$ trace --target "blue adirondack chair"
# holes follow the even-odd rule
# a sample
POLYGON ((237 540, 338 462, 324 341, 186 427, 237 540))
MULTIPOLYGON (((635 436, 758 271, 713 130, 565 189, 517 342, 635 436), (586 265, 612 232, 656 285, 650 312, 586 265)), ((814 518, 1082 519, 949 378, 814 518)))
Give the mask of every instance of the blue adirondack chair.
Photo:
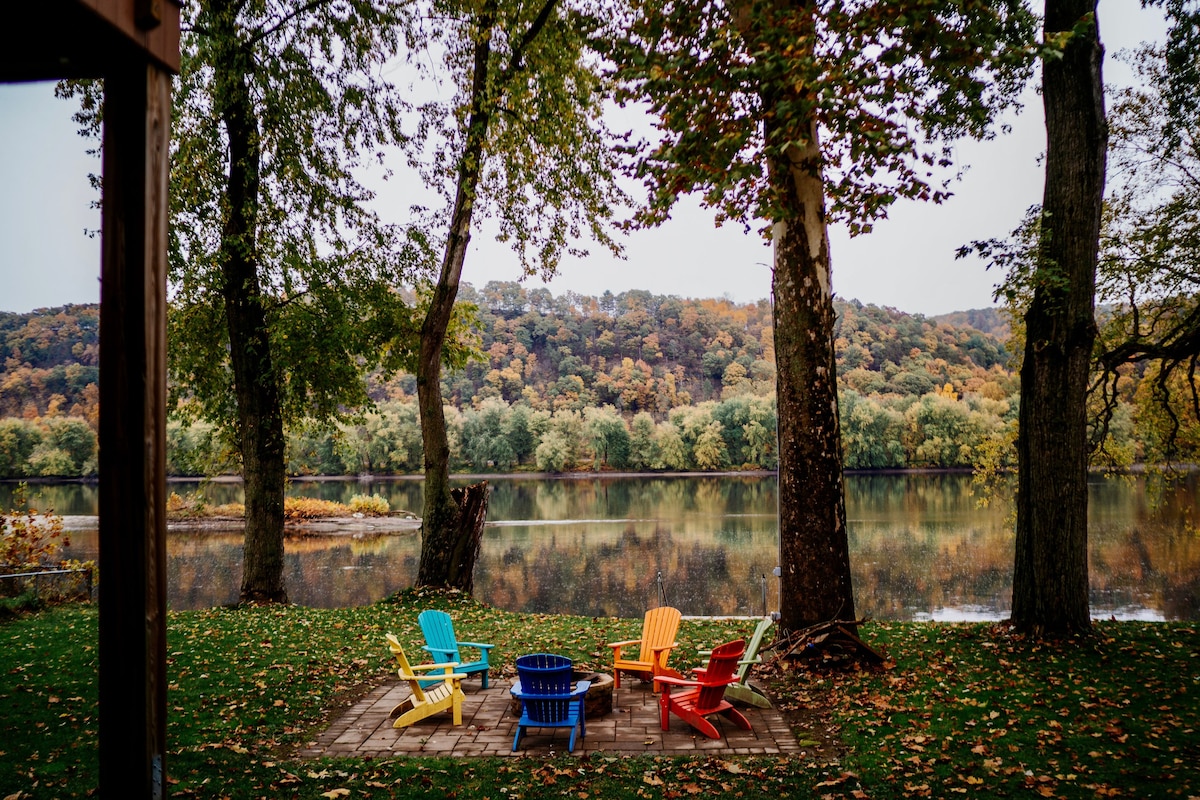
MULTIPOLYGON (((447 613, 437 610, 425 610, 419 614, 418 621, 426 642, 424 649, 429 652, 435 663, 456 662, 455 672, 469 675, 477 673, 481 676, 483 690, 488 688, 489 652, 495 645, 472 642, 459 642, 456 638, 451 618, 447 613), (479 649, 480 659, 468 662, 461 657, 459 648, 463 646, 479 649)), ((435 681, 422 681, 422 686, 431 685, 435 681)))
POLYGON ((570 728, 570 737, 568 751, 573 753, 577 729, 581 737, 586 737, 585 708, 585 697, 590 687, 590 681, 582 680, 572 685, 572 660, 563 656, 541 653, 523 656, 517 659, 518 680, 509 691, 522 703, 521 715, 514 738, 512 750, 516 752, 527 728, 570 728))

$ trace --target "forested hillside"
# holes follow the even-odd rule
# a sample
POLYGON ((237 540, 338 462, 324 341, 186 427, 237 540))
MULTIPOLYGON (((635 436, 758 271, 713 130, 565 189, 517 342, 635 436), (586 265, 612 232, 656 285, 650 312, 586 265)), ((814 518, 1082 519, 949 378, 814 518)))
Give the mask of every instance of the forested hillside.
MULTIPOLYGON (((591 297, 493 282, 477 290, 467 285, 460 298, 477 306, 478 359, 444 377, 454 467, 461 470, 544 469, 729 469, 774 467, 774 362, 770 303, 739 304, 721 299, 692 300, 637 291, 591 297)), ((968 467, 982 458, 1002 465, 1010 458, 1019 386, 1006 345, 1007 323, 997 310, 978 310, 932 318, 849 301, 839 303, 835 343, 841 384, 841 415, 847 468, 968 467)), ((96 466, 98 307, 69 306, 30 313, 0 315, 5 361, 0 388, 0 476, 89 474, 96 466)), ((411 473, 421 470, 421 443, 411 374, 369 382, 376 408, 333 431, 290 430, 290 468, 294 474, 411 473)), ((169 468, 173 474, 209 474, 233 470, 226 447, 210 425, 169 423, 169 468)), ((1129 459, 1145 455, 1132 411, 1138 387, 1133 375, 1126 390, 1130 405, 1119 412, 1110 442, 1129 459)))
MULTIPOLYGON (((490 397, 552 410, 610 404, 624 415, 645 411, 662 414, 682 405, 697 404, 736 394, 770 395, 773 391, 774 365, 770 303, 736 304, 726 300, 688 300, 641 291, 586 297, 569 292, 556 297, 544 289, 526 291, 520 284, 492 282, 479 291, 468 287, 460 296, 479 307, 482 359, 446 379, 447 399, 461 409, 490 397)), ((838 303, 837 349, 839 368, 858 392, 919 395, 951 383, 957 391, 972 391, 985 381, 1008 382, 1008 353, 1002 340, 965 324, 944 324, 924 317, 850 301, 838 303)), ((411 378, 384 389, 377 399, 413 392, 411 378)), ((997 311, 970 312, 991 327, 1004 330, 997 311)))
POLYGON ((0 417, 20 417, 33 418, 43 415, 55 416, 60 414, 88 419, 93 425, 97 423, 99 338, 99 309, 97 305, 71 305, 23 314, 0 312, 0 336, 4 365, 0 380, 0 417))

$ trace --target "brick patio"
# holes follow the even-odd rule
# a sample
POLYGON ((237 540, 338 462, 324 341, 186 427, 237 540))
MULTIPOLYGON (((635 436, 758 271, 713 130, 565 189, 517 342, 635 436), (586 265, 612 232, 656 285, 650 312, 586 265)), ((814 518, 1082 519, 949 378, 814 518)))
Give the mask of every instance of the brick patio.
MULTIPOLYGON (((511 680, 500 678, 484 691, 473 680, 466 685, 462 726, 453 726, 450 711, 421 721, 405 729, 394 729, 388 713, 410 693, 406 683, 379 686, 335 720, 331 726, 299 752, 300 757, 492 756, 565 754, 569 740, 568 729, 528 729, 516 754, 511 751, 517 718, 509 713, 511 680)), ((629 679, 614 694, 614 710, 608 715, 586 719, 586 737, 577 740, 575 753, 684 753, 707 752, 745 755, 795 753, 801 749, 783 717, 773 709, 740 708, 752 725, 752 731, 743 731, 717 715, 711 718, 723 737, 711 741, 672 714, 669 732, 660 729, 658 703, 650 684, 629 679)))

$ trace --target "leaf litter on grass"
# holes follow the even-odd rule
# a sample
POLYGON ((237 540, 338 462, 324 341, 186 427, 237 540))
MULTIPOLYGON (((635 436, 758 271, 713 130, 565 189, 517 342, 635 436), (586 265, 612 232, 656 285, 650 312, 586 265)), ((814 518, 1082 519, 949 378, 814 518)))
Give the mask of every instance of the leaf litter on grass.
MULTIPOLYGON (((293 755, 347 703, 395 673, 381 636, 389 630, 415 645, 421 640, 415 614, 424 607, 447 606, 465 637, 496 642, 495 663, 508 669, 519 653, 539 648, 562 652, 594 667, 605 667, 606 642, 636 637, 641 621, 505 613, 459 596, 411 591, 391 601, 357 609, 324 610, 287 606, 170 613, 168 780, 174 797, 318 796, 344 788, 356 797, 484 797, 675 798, 701 794, 753 797, 900 797, 909 796, 1186 797, 1198 794, 1197 697, 1200 693, 1200 643, 1193 626, 1171 623, 1099 623, 1094 636, 1063 643, 1028 642, 1001 625, 871 624, 862 633, 891 656, 881 669, 811 662, 758 674, 793 724, 803 753, 781 758, 672 757, 519 759, 441 760, 297 760, 293 755)), ((21 768, 0 778, 0 797, 37 788, 47 796, 83 797, 95 788, 95 609, 82 606, 54 609, 0 625, 0 693, 5 706, 3 759, 21 768), (13 734, 23 730, 39 731, 38 738, 13 734)), ((679 666, 691 666, 685 654, 746 633, 752 622, 688 622, 680 630, 679 666)))

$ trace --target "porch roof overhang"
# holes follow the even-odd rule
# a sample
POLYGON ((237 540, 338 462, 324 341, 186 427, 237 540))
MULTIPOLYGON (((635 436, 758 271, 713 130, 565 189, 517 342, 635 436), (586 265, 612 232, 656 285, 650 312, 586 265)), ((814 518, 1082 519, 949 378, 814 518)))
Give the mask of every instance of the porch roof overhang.
POLYGON ((0 17, 0 82, 10 82, 103 77, 118 54, 139 51, 168 72, 178 73, 180 66, 180 6, 178 0, 10 0, 0 17))

